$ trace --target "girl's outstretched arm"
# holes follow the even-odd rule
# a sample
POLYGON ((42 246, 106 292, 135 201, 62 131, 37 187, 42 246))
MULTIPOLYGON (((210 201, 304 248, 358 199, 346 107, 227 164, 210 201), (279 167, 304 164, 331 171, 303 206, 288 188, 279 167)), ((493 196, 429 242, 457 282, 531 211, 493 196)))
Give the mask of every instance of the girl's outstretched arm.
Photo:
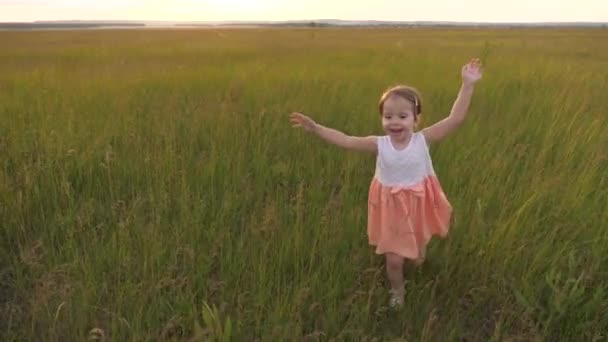
POLYGON ((316 134, 324 140, 328 142, 343 148, 353 150, 373 152, 377 152, 377 137, 375 136, 360 137, 350 136, 331 128, 325 127, 315 122, 307 116, 300 113, 293 112, 290 116, 290 120, 294 127, 302 127, 305 131, 316 134))
POLYGON ((441 140, 457 128, 464 122, 473 92, 474 84, 482 78, 482 70, 480 60, 476 58, 471 60, 468 64, 464 65, 462 69, 462 76, 463 82, 456 100, 449 116, 433 125, 422 130, 422 132, 429 143, 437 142, 441 140))

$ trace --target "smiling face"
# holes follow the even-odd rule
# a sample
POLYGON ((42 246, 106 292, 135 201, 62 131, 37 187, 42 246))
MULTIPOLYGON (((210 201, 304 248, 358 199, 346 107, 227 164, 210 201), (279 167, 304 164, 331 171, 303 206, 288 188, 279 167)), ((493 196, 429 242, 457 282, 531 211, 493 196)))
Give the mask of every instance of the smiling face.
POLYGON ((412 134, 417 123, 417 116, 415 113, 415 105, 408 100, 400 96, 391 93, 384 101, 382 111, 382 125, 385 133, 395 140, 398 141, 403 141, 408 139, 411 134, 412 134))

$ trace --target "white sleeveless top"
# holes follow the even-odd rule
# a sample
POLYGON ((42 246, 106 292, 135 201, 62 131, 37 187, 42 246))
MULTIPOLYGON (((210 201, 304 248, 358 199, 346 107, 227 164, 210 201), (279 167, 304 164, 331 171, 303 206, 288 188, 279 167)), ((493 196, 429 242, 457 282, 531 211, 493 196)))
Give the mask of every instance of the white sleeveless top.
POLYGON ((377 139, 378 152, 376 165, 375 176, 382 185, 387 186, 410 186, 423 181, 428 176, 435 176, 435 174, 424 134, 420 131, 413 134, 407 147, 402 150, 397 150, 393 145, 389 136, 379 136, 377 139))

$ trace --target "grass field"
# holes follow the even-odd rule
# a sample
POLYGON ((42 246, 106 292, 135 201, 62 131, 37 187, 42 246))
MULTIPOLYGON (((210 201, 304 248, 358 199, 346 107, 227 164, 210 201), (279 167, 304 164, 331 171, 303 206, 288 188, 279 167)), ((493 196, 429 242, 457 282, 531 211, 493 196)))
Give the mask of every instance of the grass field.
POLYGON ((608 339, 608 66, 608 30, 506 29, 286 29, 210 30, 132 30, 0 32, 0 340, 195 340, 283 341, 288 340, 529 341, 598 341, 608 339), (467 121, 457 133, 431 149, 435 168, 455 212, 449 239, 431 241, 427 261, 420 269, 406 268, 407 289, 405 309, 396 313, 388 311, 388 286, 381 257, 366 243, 367 192, 374 170, 374 156, 344 151, 289 126, 288 113, 301 110, 318 122, 354 135, 383 134, 376 107, 382 90, 400 82, 418 87, 424 97, 423 127, 448 115, 460 84, 460 66, 477 55, 485 65, 484 79, 477 85, 467 121))

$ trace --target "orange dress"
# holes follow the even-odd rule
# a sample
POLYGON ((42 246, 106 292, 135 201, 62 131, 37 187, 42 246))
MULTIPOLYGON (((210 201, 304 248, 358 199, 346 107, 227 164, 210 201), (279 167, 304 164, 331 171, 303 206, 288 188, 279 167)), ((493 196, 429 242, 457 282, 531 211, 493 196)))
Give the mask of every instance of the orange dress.
POLYGON ((389 136, 377 137, 378 151, 375 174, 370 186, 368 201, 368 237, 370 245, 376 246, 376 254, 382 254, 390 252, 409 259, 417 259, 424 258, 424 251, 432 236, 437 235, 445 239, 449 229, 452 212, 452 207, 445 195, 433 168, 427 144, 423 132, 415 132, 411 138, 407 148, 398 151, 392 144, 389 136))

